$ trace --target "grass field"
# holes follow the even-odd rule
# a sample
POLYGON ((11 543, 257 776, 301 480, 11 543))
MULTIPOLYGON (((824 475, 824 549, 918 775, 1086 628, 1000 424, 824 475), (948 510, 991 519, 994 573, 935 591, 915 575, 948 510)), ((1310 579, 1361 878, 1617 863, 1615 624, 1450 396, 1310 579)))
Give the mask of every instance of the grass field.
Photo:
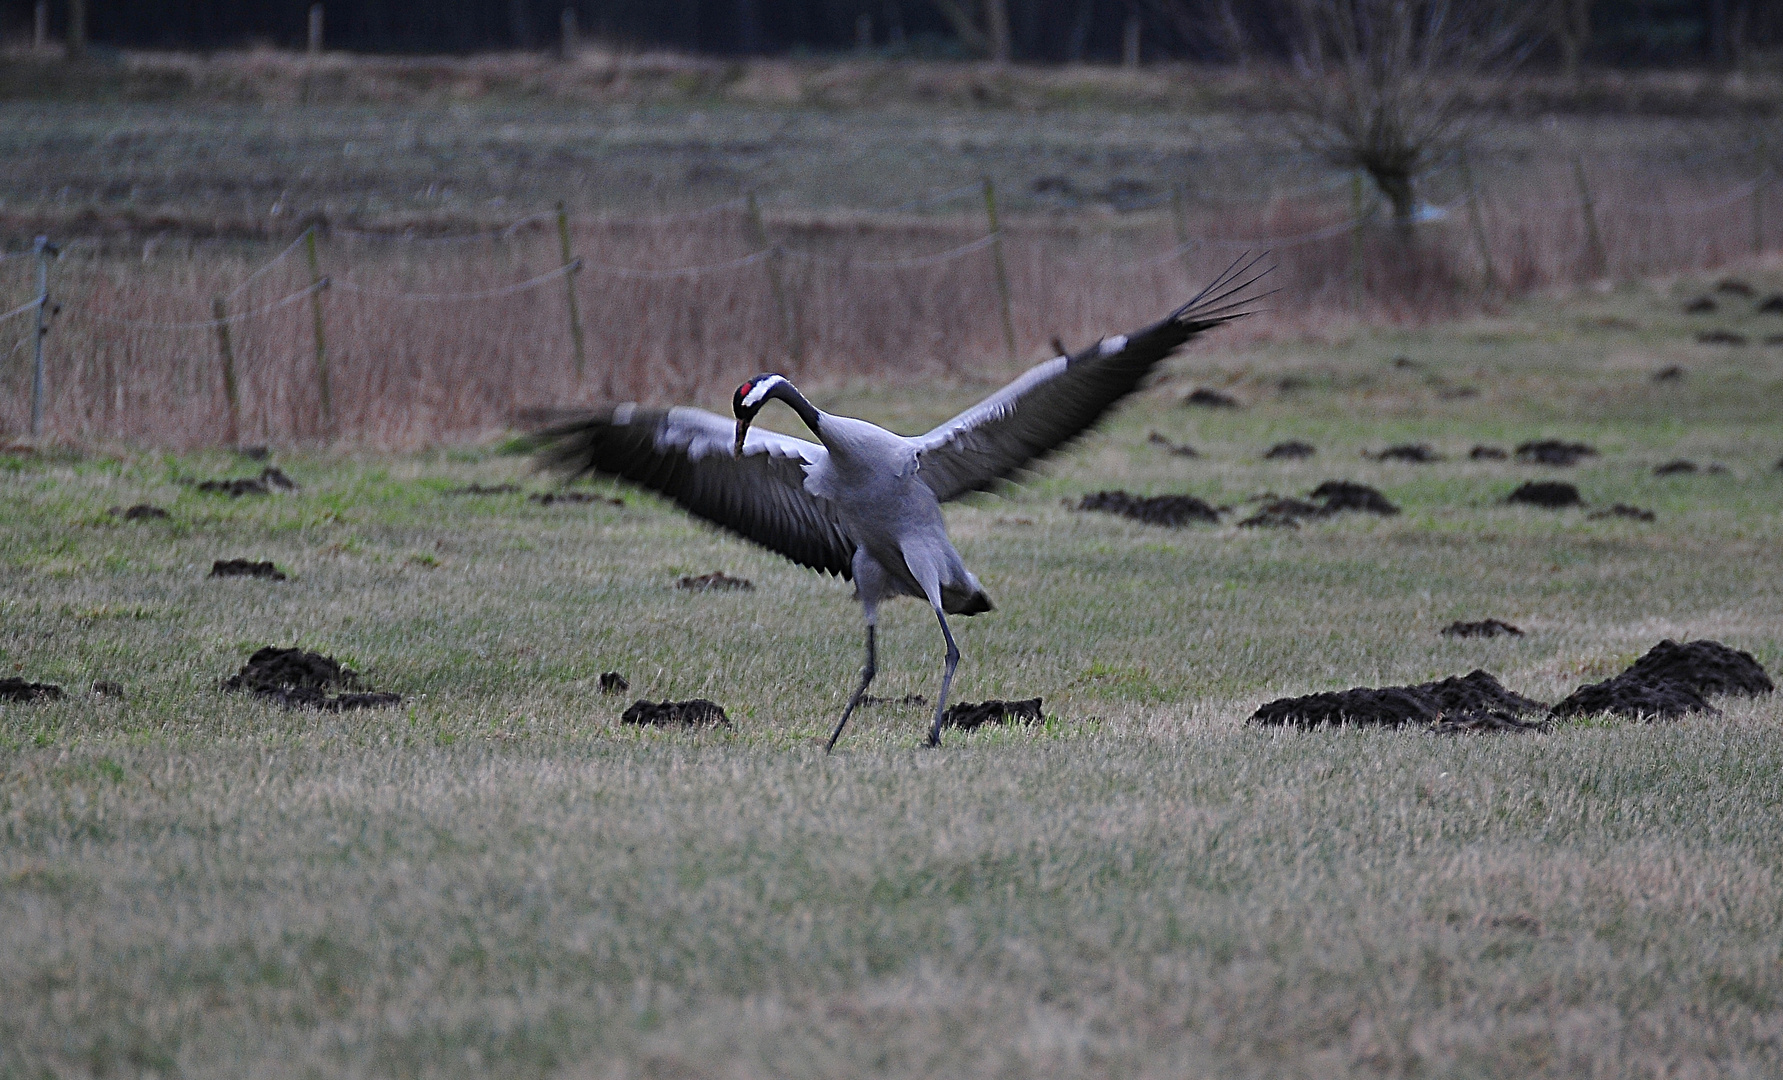
MULTIPOLYGON (((951 736, 942 751, 921 750, 922 710, 873 707, 827 759, 819 745, 859 666, 860 628, 848 591, 627 492, 623 508, 444 494, 469 482, 547 486, 497 446, 404 456, 281 455, 300 492, 230 501, 179 482, 259 470, 227 454, 90 453, 0 457, 0 661, 6 674, 64 684, 68 700, 0 709, 0 1075, 433 1076, 1777 1076, 1783 1067, 1783 704, 1724 700, 1725 716, 1653 725, 1596 718, 1543 734, 1445 738, 1377 731, 1271 732, 1242 726, 1258 702, 1287 694, 1487 670, 1544 701, 1613 673, 1662 638, 1714 637, 1783 668, 1783 347, 1694 345, 1710 325, 1763 337, 1776 316, 1676 314, 1707 283, 1683 280, 1521 305, 1440 328, 1192 350, 1114 423, 1024 489, 950 510, 952 534, 1000 608, 961 626, 961 697, 1045 697, 1045 728, 951 736), (1144 527, 1060 505, 1099 488, 1190 492, 1221 503, 1337 477, 1373 483, 1406 510, 1396 519, 1349 517, 1293 531, 1144 527), (302 645, 346 660, 406 704, 376 713, 285 712, 215 688, 265 643, 302 645), (616 719, 635 696, 712 697, 731 711, 734 734, 637 732, 616 719), (1650 507, 1652 524, 1502 506, 1504 493, 1526 478, 1567 478, 1593 503, 1650 507), (1585 439, 1604 453, 1568 471, 1466 459, 1468 447, 1543 436, 1585 439), (1446 621, 1490 616, 1523 625, 1527 638, 1462 642, 1437 636, 1446 621), (206 581, 213 558, 273 559, 291 581, 206 581), (753 593, 683 594, 674 578, 719 569, 754 580, 753 593), (1450 459, 1430 466, 1373 462, 1361 452, 1424 440, 1450 459), (1243 410, 1188 410, 1176 400, 1200 384, 1234 393, 1243 410), (1294 437, 1320 448, 1308 462, 1260 461, 1265 446, 1294 437), (168 521, 118 522, 106 510, 147 499, 171 510, 168 521), (1680 456, 1728 471, 1657 479, 1651 467, 1680 456), (633 682, 623 700, 598 695, 597 674, 616 668, 633 682), (1200 459, 1175 458, 1147 441, 1152 430, 1199 448, 1200 459), (122 683, 122 699, 84 693, 100 679, 122 683)), ((941 649, 928 615, 904 604, 886 615, 879 694, 934 693, 941 649)), ((837 383, 819 403, 916 431, 984 389, 947 384, 917 398, 837 383)), ((1747 275, 1765 293, 1783 284, 1775 269, 1747 275)))

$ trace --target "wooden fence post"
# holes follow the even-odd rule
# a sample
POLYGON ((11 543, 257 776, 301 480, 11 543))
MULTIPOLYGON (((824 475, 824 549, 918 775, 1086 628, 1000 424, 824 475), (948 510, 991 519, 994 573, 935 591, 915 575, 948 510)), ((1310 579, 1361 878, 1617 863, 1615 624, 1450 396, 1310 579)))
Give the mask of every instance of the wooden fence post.
POLYGON ((1483 262, 1485 288, 1492 291, 1496 286, 1496 275, 1476 188, 1466 152, 1460 154, 1459 165, 1466 192, 1467 205, 1472 232, 1483 262))
MULTIPOLYGON (((572 341, 575 379, 578 387, 583 383, 585 369, 585 345, 582 327, 580 323, 575 278, 580 269, 580 261, 573 254, 566 205, 560 201, 556 208, 557 225, 560 241, 562 264, 566 269, 565 274, 567 307, 572 341)), ((609 395, 613 388, 607 387, 609 395)))
POLYGON ((240 422, 239 394, 225 298, 219 295, 213 298, 213 310, 216 326, 228 412, 225 440, 227 444, 233 446, 239 444, 240 422))
POLYGON ((803 347, 797 318, 783 280, 782 271, 783 253, 778 245, 770 245, 756 195, 752 190, 746 196, 747 220, 752 244, 768 253, 767 267, 771 292, 782 327, 783 339, 791 363, 795 368, 802 367, 803 347))
POLYGON ((325 340, 324 311, 321 296, 327 285, 327 279, 322 275, 318 256, 315 226, 311 226, 305 233, 306 253, 312 281, 313 334, 316 372, 319 395, 319 422, 321 434, 325 437, 333 432, 333 420, 328 360, 325 340))
POLYGON ((1351 187, 1351 228, 1352 232, 1351 255, 1351 310, 1359 315, 1363 307, 1364 263, 1365 255, 1363 225, 1364 191, 1362 175, 1359 170, 1352 174, 1351 187))
POLYGON ((58 254, 58 249, 44 236, 38 236, 33 249, 37 260, 37 278, 38 292, 34 325, 33 344, 32 392, 29 433, 34 439, 40 432, 46 384, 44 342, 49 330, 47 320, 48 296, 48 263, 50 258, 58 254))
POLYGON ((1573 159, 1574 173, 1579 193, 1586 232, 1587 253, 1592 276, 1599 279, 1608 273, 1607 254, 1603 244, 1595 213, 1595 207, 1581 158, 1575 154, 1573 159))
POLYGON ((1001 239, 1000 225, 992 179, 988 175, 983 178, 983 190, 987 212, 996 286, 999 294, 1002 328, 1008 360, 1013 361, 1017 358, 1015 333, 1012 320, 1011 293, 1001 239))

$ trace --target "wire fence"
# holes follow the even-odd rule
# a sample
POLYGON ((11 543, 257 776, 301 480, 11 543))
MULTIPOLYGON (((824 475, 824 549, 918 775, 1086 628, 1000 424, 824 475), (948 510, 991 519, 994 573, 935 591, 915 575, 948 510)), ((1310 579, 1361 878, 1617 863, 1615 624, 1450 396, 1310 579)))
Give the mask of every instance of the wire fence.
POLYGON ((1166 311, 1235 250, 1271 251, 1284 301, 1267 318, 1276 325, 1339 319, 1422 319, 1459 310, 1475 298, 1597 278, 1712 266, 1766 251, 1778 188, 1771 168, 1706 180, 1683 169, 1659 178, 1572 159, 1513 189, 1475 190, 1463 165, 1427 178, 1426 189, 1443 196, 1397 221, 1359 176, 1339 174, 1253 199, 1241 210, 1174 195, 1139 213, 1090 219, 1033 213, 1000 221, 992 183, 942 190, 856 220, 765 217, 752 196, 662 216, 570 220, 561 209, 453 235, 312 227, 257 264, 229 258, 107 259, 99 247, 65 246, 60 260, 38 256, 48 289, 32 289, 29 253, 12 253, 0 268, 0 290, 32 290, 0 323, 37 313, 23 340, 0 358, 0 431, 57 439, 190 446, 220 443, 336 441, 401 448, 485 435, 528 406, 697 397, 764 368, 804 377, 1000 375, 1056 338, 1086 341, 1166 311), (14 357, 35 336, 49 357, 27 387, 14 357), (950 213, 907 221, 898 215, 950 207, 950 213))

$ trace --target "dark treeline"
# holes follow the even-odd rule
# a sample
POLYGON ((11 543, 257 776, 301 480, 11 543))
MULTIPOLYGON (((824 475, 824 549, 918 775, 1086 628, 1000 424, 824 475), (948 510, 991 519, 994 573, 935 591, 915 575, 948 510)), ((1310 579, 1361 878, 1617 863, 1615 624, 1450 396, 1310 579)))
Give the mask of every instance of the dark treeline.
MULTIPOLYGON (((949 0, 326 0, 326 41, 328 48, 367 52, 447 53, 546 48, 558 42, 562 11, 573 8, 584 37, 620 46, 669 48, 716 54, 836 53, 865 45, 884 55, 970 56, 939 6, 949 0)), ((1582 53, 1586 62, 1607 65, 1735 63, 1742 54, 1783 48, 1783 5, 1770 0, 1590 0, 1590 38, 1582 53)), ((1033 62, 1108 61, 1121 57, 1124 25, 1139 19, 1145 59, 1219 60, 1223 52, 1216 31, 1177 16, 1184 7, 1205 0, 1007 0, 1014 59, 1033 62)), ((135 48, 209 49, 258 44, 300 48, 306 37, 309 0, 88 0, 89 37, 95 44, 135 48)), ((35 0, 0 0, 0 28, 14 36, 30 33, 35 0)), ((60 33, 68 0, 50 0, 51 33, 60 33)))

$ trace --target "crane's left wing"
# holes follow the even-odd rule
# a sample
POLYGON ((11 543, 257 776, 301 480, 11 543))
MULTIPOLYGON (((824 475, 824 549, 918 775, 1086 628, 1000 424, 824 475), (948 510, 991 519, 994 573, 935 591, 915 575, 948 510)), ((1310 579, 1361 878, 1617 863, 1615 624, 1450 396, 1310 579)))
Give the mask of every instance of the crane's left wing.
POLYGON ((1129 335, 1108 338, 1071 356, 1060 356, 1037 366, 978 404, 915 440, 918 450, 918 475, 942 502, 992 488, 1080 437, 1126 396, 1133 392, 1156 366, 1198 333, 1247 314, 1241 308, 1253 300, 1238 298, 1267 271, 1254 271, 1262 256, 1233 263, 1191 301, 1160 322, 1129 335))
POLYGON ((807 492, 804 465, 819 462, 827 452, 821 445, 757 428, 749 431, 741 456, 733 456, 734 424, 715 414, 686 406, 655 411, 627 404, 549 426, 534 435, 539 466, 575 477, 590 474, 616 476, 663 494, 690 513, 811 568, 851 579, 855 545, 842 529, 829 502, 807 492))

